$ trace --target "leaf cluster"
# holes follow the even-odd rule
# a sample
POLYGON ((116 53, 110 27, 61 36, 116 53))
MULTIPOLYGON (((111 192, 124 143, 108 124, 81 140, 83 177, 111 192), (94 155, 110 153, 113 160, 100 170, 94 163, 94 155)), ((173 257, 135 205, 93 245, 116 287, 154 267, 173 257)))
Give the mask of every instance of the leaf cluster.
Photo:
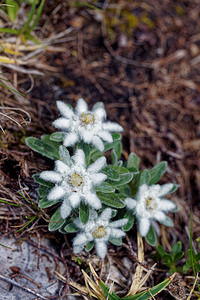
MULTIPOLYGON (((31 33, 35 28, 37 25, 41 15, 45 2, 45 0, 43 0, 39 1, 39 4, 37 8, 38 0, 33 0, 30 2, 31 6, 31 7, 27 20, 20 29, 15 29, 6 27, 2 28, 0 28, 0 32, 5 33, 9 33, 11 34, 20 36, 23 40, 31 40, 37 43, 39 43, 31 33)), ((2 9, 6 9, 6 12, 11 22, 14 23, 17 17, 21 2, 22 1, 10 0, 5 0, 5 5, 0 8, 2 9)))

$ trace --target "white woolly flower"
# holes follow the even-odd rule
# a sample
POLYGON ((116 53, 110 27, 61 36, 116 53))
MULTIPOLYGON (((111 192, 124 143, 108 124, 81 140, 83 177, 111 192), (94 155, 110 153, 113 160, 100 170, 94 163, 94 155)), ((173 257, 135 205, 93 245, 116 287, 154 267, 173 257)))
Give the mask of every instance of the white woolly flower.
POLYGON ((74 222, 77 228, 79 228, 81 232, 77 234, 73 241, 73 252, 78 253, 83 250, 87 243, 94 241, 96 250, 99 257, 103 259, 107 252, 107 243, 110 238, 120 238, 125 236, 125 232, 121 229, 117 228, 123 226, 127 223, 128 219, 120 219, 116 221, 110 222, 112 215, 112 208, 105 208, 99 217, 95 211, 90 211, 90 217, 87 223, 84 224, 77 218, 74 222))
POLYGON ((106 118, 106 112, 104 108, 103 103, 98 103, 94 105, 92 111, 88 110, 88 105, 83 99, 79 99, 76 107, 75 111, 63 102, 61 101, 57 101, 57 107, 60 112, 61 117, 54 121, 52 125, 66 133, 64 137, 63 144, 67 147, 72 146, 79 141, 82 140, 86 143, 94 145, 98 150, 103 151, 104 149, 104 145, 103 141, 111 143, 113 140, 111 132, 120 132, 124 130, 119 124, 112 122, 103 122, 106 118))
POLYGON ((161 223, 165 223, 168 218, 164 213, 176 209, 176 205, 172 201, 162 198, 166 195, 172 190, 174 184, 166 184, 162 185, 162 186, 158 184, 150 186, 144 184, 140 186, 135 198, 136 199, 129 198, 125 198, 125 202, 129 210, 133 210, 139 224, 139 231, 141 236, 146 236, 150 228, 151 222, 154 219, 161 223))
POLYGON ((62 204, 60 212, 62 218, 67 218, 71 212, 72 209, 78 207, 81 201, 83 201, 90 206, 95 209, 101 209, 101 201, 97 196, 94 190, 94 186, 99 185, 108 178, 105 174, 98 172, 105 166, 106 162, 105 157, 101 157, 92 164, 87 168, 86 167, 84 150, 78 149, 75 154, 71 159, 68 165, 62 161, 58 160, 55 163, 55 171, 43 171, 40 175, 41 178, 45 180, 56 184, 50 191, 47 197, 48 201, 55 201, 60 199, 64 200, 62 204))

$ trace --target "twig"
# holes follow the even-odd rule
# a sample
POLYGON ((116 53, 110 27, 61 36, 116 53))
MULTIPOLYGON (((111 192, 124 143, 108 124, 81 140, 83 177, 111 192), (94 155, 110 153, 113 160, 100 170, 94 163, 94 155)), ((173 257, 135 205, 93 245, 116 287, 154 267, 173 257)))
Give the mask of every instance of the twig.
POLYGON ((20 284, 0 274, 0 279, 1 279, 6 282, 11 284, 29 293, 34 295, 35 296, 39 297, 39 298, 44 300, 48 300, 48 298, 44 297, 33 290, 29 288, 21 286, 20 284))

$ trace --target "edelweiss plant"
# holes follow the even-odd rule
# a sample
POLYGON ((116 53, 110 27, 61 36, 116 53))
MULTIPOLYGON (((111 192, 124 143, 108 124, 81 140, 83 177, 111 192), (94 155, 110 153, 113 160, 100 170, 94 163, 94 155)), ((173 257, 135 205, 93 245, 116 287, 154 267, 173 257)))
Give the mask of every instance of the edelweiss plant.
POLYGON ((104 149, 104 145, 103 141, 111 143, 113 140, 112 136, 110 132, 120 132, 124 129, 116 123, 110 122, 104 122, 106 116, 106 112, 103 103, 98 103, 94 105, 92 111, 88 110, 88 105, 83 99, 79 99, 76 107, 75 111, 63 102, 61 101, 57 101, 57 106, 59 111, 62 116, 58 119, 54 121, 52 125, 61 130, 66 132, 64 136, 63 143, 66 147, 72 146, 76 143, 82 140, 86 143, 94 145, 98 150, 103 151, 104 149))
POLYGON ((69 106, 63 102, 57 100, 57 106, 62 116, 54 121, 53 125, 62 131, 43 136, 39 139, 32 137, 26 138, 26 144, 35 151, 55 161, 55 170, 48 170, 34 176, 34 180, 39 184, 38 193, 38 204, 41 209, 56 205, 57 208, 51 218, 49 224, 49 231, 59 230, 62 234, 77 233, 73 240, 73 250, 76 254, 83 250, 90 251, 94 245, 99 256, 103 259, 107 252, 107 245, 109 241, 118 246, 122 244, 122 236, 133 227, 135 218, 139 226, 140 235, 152 246, 156 244, 156 234, 154 230, 154 221, 158 221, 166 226, 173 226, 173 222, 165 213, 176 210, 176 205, 164 197, 177 189, 177 185, 172 183, 161 185, 157 184, 167 168, 167 162, 161 162, 151 169, 139 170, 140 160, 135 153, 130 154, 127 161, 120 160, 122 151, 121 135, 122 127, 116 123, 106 121, 106 113, 103 103, 96 103, 90 111, 84 99, 79 99, 75 111, 69 106), (110 150, 110 164, 106 163, 105 153, 110 150))
POLYGON ((82 251, 86 245, 91 249, 95 242, 95 246, 98 256, 104 258, 107 252, 107 242, 110 241, 114 243, 115 239, 118 239, 125 236, 125 232, 121 229, 117 228, 123 226, 128 223, 128 219, 120 219, 113 222, 110 222, 112 215, 113 210, 109 208, 105 208, 99 217, 96 211, 92 211, 89 219, 87 223, 85 224, 82 223, 79 218, 74 220, 74 224, 81 232, 77 234, 73 241, 73 252, 78 253, 82 251))
POLYGON ((149 186, 145 184, 141 185, 138 190, 137 195, 136 193, 135 199, 130 198, 126 198, 125 201, 128 209, 132 210, 133 214, 136 215, 137 220, 139 225, 139 231, 141 236, 145 237, 149 231, 151 223, 150 221, 154 219, 167 226, 173 226, 173 221, 167 216, 166 216, 164 212, 172 211, 176 209, 176 205, 171 201, 164 199, 163 197, 169 194, 173 191, 174 185, 170 183, 171 184, 160 185, 156 184, 156 185, 149 186))
MULTIPOLYGON (((108 177, 104 174, 98 172, 105 166, 106 162, 105 157, 101 157, 92 164, 86 169, 85 155, 82 149, 77 149, 75 155, 70 158, 69 154, 66 153, 64 161, 58 159, 55 163, 55 171, 45 171, 40 174, 40 178, 50 182, 55 183, 55 185, 50 191, 47 196, 48 201, 54 201, 64 199, 60 211, 61 217, 64 219, 68 217, 73 209, 79 206, 81 201, 95 209, 99 209, 102 207, 100 199, 98 197, 94 188, 96 185, 100 185, 108 177)), ((67 151, 65 150, 61 148, 61 151, 67 151)))

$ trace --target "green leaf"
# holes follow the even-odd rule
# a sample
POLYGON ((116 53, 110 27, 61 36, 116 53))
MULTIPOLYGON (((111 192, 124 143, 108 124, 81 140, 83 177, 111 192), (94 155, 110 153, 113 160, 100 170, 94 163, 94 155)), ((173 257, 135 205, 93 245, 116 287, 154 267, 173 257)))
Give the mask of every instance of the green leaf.
POLYGON ((107 165, 102 171, 103 173, 107 175, 107 179, 111 180, 112 181, 119 181, 120 179, 120 177, 117 171, 116 172, 116 168, 115 167, 117 166, 107 165))
POLYGON ((174 257, 177 253, 178 253, 182 251, 182 245, 181 241, 179 241, 175 243, 172 248, 171 253, 174 257))
POLYGON ((115 165, 116 166, 110 165, 108 165, 103 171, 108 177, 107 179, 113 182, 109 184, 111 184, 114 187, 116 187, 127 184, 128 183, 132 180, 133 176, 133 173, 129 172, 127 168, 115 165), (104 171, 105 169, 105 173, 104 171))
POLYGON ((128 231, 133 227, 134 223, 134 217, 132 211, 128 211, 124 214, 123 218, 127 218, 128 220, 127 224, 122 227, 122 228, 124 231, 128 231))
POLYGON ((51 159, 55 160, 59 159, 59 154, 57 149, 53 146, 41 140, 34 137, 29 137, 25 139, 26 145, 30 147, 33 150, 38 153, 51 159))
POLYGON ((59 146, 60 144, 51 140, 50 137, 51 136, 46 134, 41 136, 41 140, 45 143, 52 146, 56 149, 59 150, 59 146))
POLYGON ((96 192, 109 193, 113 193, 115 192, 115 188, 110 184, 106 182, 103 182, 101 185, 95 186, 95 190, 96 192))
POLYGON ((121 300, 146 300, 151 299, 153 298, 151 297, 156 295, 166 288, 171 282, 171 277, 168 278, 155 286, 147 290, 132 296, 122 297, 121 300))
POLYGON ((62 219, 60 215, 60 208, 58 208, 51 218, 48 226, 49 231, 54 231, 62 227, 65 222, 65 219, 62 219))
POLYGON ((94 241, 91 241, 90 243, 89 241, 85 247, 85 250, 88 252, 92 250, 94 246, 94 241))
POLYGON ((85 224, 87 223, 89 219, 89 215, 90 211, 89 206, 82 202, 80 203, 79 212, 79 217, 82 223, 85 224))
POLYGON ((166 252, 161 245, 158 245, 157 247, 157 251, 160 256, 162 257, 167 254, 166 252))
POLYGON ((38 203, 38 206, 41 208, 47 208, 52 206, 62 201, 63 200, 51 201, 50 201, 45 198, 44 199, 40 199, 38 203))
POLYGON ((46 181, 39 177, 41 176, 38 174, 34 174, 33 177, 34 181, 38 183, 47 187, 51 188, 55 185, 54 184, 46 181))
POLYGON ((19 8, 19 6, 17 2, 13 0, 6 0, 8 14, 10 21, 14 23, 15 19, 16 19, 19 8))
POLYGON ((101 280, 99 281, 99 285, 103 293, 105 298, 109 297, 108 296, 109 291, 109 287, 101 280))
POLYGON ((125 206, 124 202, 120 199, 120 195, 116 194, 103 194, 99 192, 97 194, 101 201, 101 202, 107 206, 115 208, 124 208, 125 206))
POLYGON ((113 149, 111 153, 111 161, 112 165, 117 165, 118 164, 118 160, 117 155, 114 149, 113 149))
MULTIPOLYGON (((28 33, 32 33, 30 32, 33 31, 36 26, 38 22, 43 9, 44 3, 45 5, 45 0, 41 0, 40 4, 39 5, 38 9, 36 13, 36 15, 32 24, 31 23, 31 27, 29 27, 28 32, 28 33)), ((34 2, 36 2, 35 0, 34 2)))
POLYGON ((121 155, 122 151, 122 145, 121 141, 117 141, 119 142, 116 142, 112 150, 111 155, 111 161, 113 156, 113 162, 111 163, 115 164, 119 159, 121 155))
POLYGON ((140 172, 139 181, 139 186, 144 185, 142 184, 146 184, 148 185, 150 181, 150 177, 151 179, 150 175, 149 170, 145 169, 144 170, 140 172))
POLYGON ((52 133, 50 136, 50 140, 56 142, 62 142, 65 135, 65 133, 61 132, 54 132, 56 133, 52 133))
POLYGON ((120 174, 120 178, 118 182, 112 182, 112 186, 115 187, 123 186, 128 183, 133 179, 133 173, 127 173, 125 174, 120 174))
POLYGON ((159 163, 150 170, 149 169, 149 173, 151 177, 151 178, 149 182, 149 185, 152 185, 158 182, 163 175, 166 171, 168 165, 166 161, 163 161, 159 163))
POLYGON ((68 224, 64 227, 64 231, 68 233, 74 233, 78 231, 78 229, 75 225, 74 223, 70 223, 68 224))
POLYGON ((127 163, 127 168, 130 169, 132 170, 130 171, 138 171, 139 169, 140 159, 136 154, 132 152, 131 154, 130 152, 127 163))
POLYGON ((50 189, 49 186, 40 185, 38 191, 39 197, 44 198, 46 198, 49 193, 50 189))
POLYGON ((61 145, 59 148, 59 154, 61 161, 65 163, 66 165, 71 166, 71 158, 69 152, 65 146, 61 145))
POLYGON ((155 246, 157 241, 156 234, 151 224, 149 231, 146 236, 145 238, 148 244, 152 246, 155 246))
POLYGON ((110 240, 109 241, 114 245, 117 246, 121 246, 123 242, 122 243, 122 238, 117 238, 112 237, 108 239, 110 240))

